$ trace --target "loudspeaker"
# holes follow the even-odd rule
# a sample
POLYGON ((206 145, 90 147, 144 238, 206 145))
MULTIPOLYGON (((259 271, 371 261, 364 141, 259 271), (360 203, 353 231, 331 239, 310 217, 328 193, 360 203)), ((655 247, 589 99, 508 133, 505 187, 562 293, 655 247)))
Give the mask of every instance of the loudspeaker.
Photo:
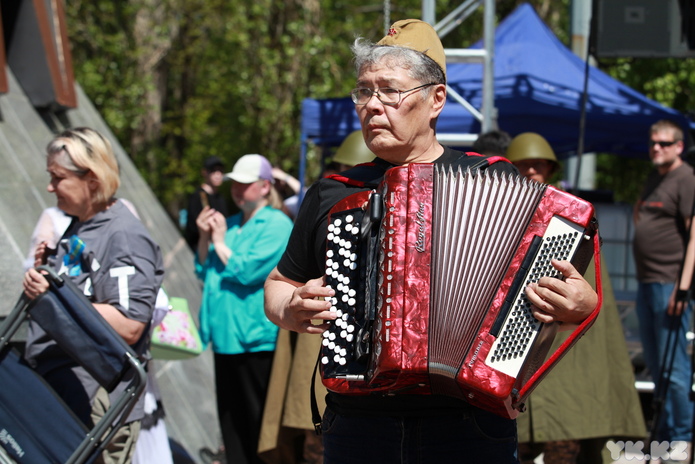
POLYGON ((693 30, 690 26, 695 20, 693 0, 595 0, 598 4, 594 7, 596 26, 594 30, 596 37, 596 56, 601 57, 695 57, 693 30))

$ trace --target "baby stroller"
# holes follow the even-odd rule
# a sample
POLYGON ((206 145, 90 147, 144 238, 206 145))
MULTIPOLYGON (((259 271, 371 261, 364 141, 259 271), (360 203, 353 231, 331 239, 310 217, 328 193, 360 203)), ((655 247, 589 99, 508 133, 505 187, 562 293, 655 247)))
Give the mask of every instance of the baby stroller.
POLYGON ((0 448, 0 463, 15 462, 24 464, 91 463, 111 440, 134 406, 146 385, 146 372, 135 353, 102 317, 70 279, 59 276, 50 268, 42 266, 37 269, 46 271, 50 289, 33 301, 22 295, 13 310, 0 326, 0 448), (10 340, 28 317, 40 325, 76 363, 82 365, 97 382, 110 393, 123 378, 131 379, 124 393, 114 400, 104 416, 90 430, 82 422, 41 377, 23 359, 18 350, 10 345, 10 340))

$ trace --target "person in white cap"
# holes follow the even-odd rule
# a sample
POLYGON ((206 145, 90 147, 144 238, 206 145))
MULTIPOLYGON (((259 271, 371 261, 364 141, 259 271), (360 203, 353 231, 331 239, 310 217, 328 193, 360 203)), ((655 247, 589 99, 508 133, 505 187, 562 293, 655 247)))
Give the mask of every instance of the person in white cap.
MULTIPOLYGON (((327 406, 321 423, 325 464, 346 463, 433 463, 456 462, 485 463, 518 463, 515 421, 476 408, 463 400, 443 395, 397 394, 344 395, 332 392, 327 395, 327 406)), ((427 23, 416 20, 403 20, 394 24, 385 38, 375 45, 359 38, 353 46, 358 83, 351 94, 367 146, 377 157, 372 166, 383 171, 395 165, 430 162, 465 167, 481 157, 454 151, 437 142, 435 126, 446 100, 446 62, 443 47, 434 29, 427 23)), ((324 276, 328 210, 350 194, 370 189, 364 183, 354 185, 333 179, 321 179, 309 190, 302 204, 286 251, 266 282, 266 315, 282 328, 302 333, 322 333, 337 316, 330 308, 335 291, 325 286, 324 276)), ((585 320, 597 306, 598 296, 569 261, 556 263, 566 280, 541 280, 527 288, 527 295, 539 320, 577 322, 585 320)), ((508 175, 519 175, 511 163, 496 162, 487 168, 508 175)))
POLYGON ((266 158, 257 154, 249 154, 241 157, 225 177, 232 180, 231 195, 240 212, 226 219, 221 213, 208 207, 204 208, 196 220, 200 236, 195 262, 197 276, 204 282, 200 312, 200 334, 204 344, 211 343, 214 355, 218 413, 227 463, 258 463, 257 449, 258 437, 278 328, 266 318, 263 308, 264 292, 263 285, 266 278, 278 261, 286 245, 292 226, 291 220, 281 211, 270 206, 270 198, 273 187, 272 167, 266 158))

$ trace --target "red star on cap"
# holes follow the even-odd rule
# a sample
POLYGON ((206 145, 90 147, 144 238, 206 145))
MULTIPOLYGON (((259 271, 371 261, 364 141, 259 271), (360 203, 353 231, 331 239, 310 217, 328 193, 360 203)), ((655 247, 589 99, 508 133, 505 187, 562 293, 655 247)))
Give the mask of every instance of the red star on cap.
POLYGON ((395 28, 392 27, 389 29, 388 36, 392 36, 396 35, 397 32, 395 28))

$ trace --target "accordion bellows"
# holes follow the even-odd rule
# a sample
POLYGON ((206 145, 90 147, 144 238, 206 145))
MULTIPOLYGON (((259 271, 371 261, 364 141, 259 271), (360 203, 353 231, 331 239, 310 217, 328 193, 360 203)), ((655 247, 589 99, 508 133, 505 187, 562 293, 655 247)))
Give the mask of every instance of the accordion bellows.
POLYGON ((507 417, 515 417, 527 395, 554 364, 592 324, 598 312, 598 308, 574 332, 557 352, 548 354, 558 324, 542 324, 534 318, 524 288, 544 276, 561 277, 550 263, 551 259, 570 260, 582 273, 591 258, 598 254, 598 233, 592 205, 566 192, 519 177, 426 164, 413 164, 389 169, 376 191, 355 193, 341 201, 330 211, 327 252, 326 283, 337 291, 332 306, 338 317, 324 334, 321 356, 321 374, 327 389, 344 394, 440 394, 462 398, 482 408, 507 417))

